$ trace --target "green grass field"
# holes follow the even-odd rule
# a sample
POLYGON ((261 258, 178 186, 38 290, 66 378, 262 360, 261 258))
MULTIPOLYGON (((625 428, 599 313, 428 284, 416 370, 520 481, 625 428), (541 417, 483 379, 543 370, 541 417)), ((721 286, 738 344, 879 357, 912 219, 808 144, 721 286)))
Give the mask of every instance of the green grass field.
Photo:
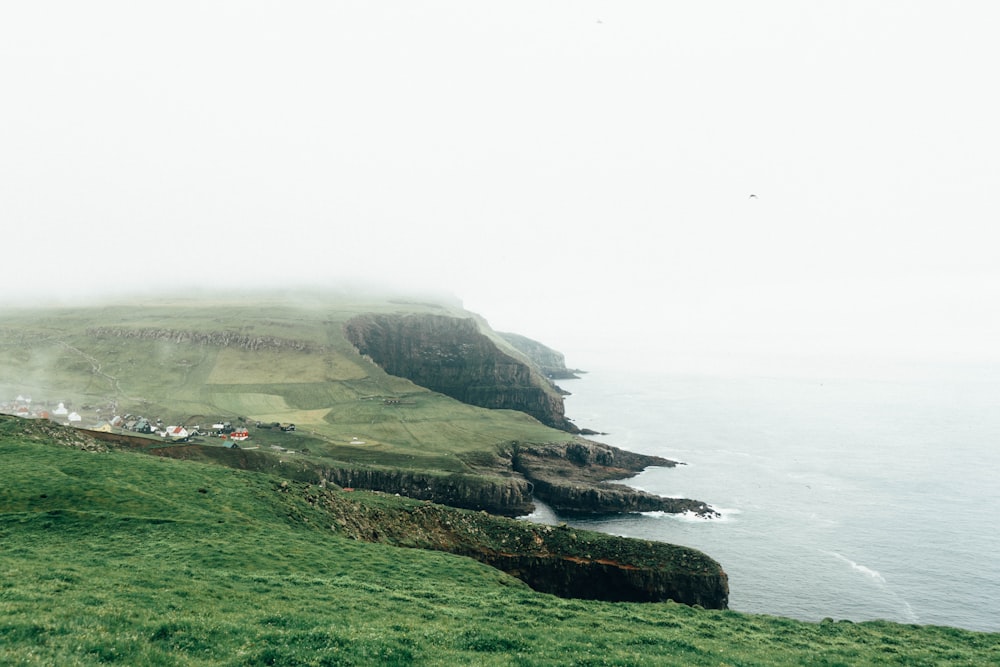
MULTIPOLYGON (((21 665, 734 665, 1000 665, 1000 635, 886 623, 806 622, 665 604, 605 603, 562 599, 532 591, 520 581, 472 560, 442 553, 359 542, 338 534, 325 511, 307 502, 298 484, 282 487, 279 478, 210 464, 117 451, 83 452, 28 435, 14 419, 0 420, 0 665, 21 665)), ((247 446, 287 448, 288 465, 360 464, 467 474, 505 441, 549 442, 571 438, 521 413, 471 407, 389 375, 354 350, 342 333, 343 322, 363 312, 432 313, 469 317, 459 307, 326 295, 186 299, 82 308, 8 310, 0 313, 0 403, 20 394, 51 406, 62 401, 95 422, 112 408, 177 424, 210 423, 217 419, 296 423, 298 430, 256 429, 247 446), (199 335, 216 332, 295 345, 272 345, 248 354, 243 348, 195 341, 199 335), (115 334, 159 330, 151 337, 115 334)), ((350 502, 405 505, 406 500, 357 492, 350 502)), ((147 448, 171 446, 151 439, 147 448)))
MULTIPOLYGON (((321 509, 309 505, 294 488, 283 492, 278 478, 199 463, 156 458, 122 451, 95 453, 28 439, 10 419, 0 422, 0 660, 3 665, 487 665, 1000 665, 1000 635, 878 622, 812 624, 774 617, 702 610, 675 604, 606 603, 563 599, 534 592, 519 581, 471 560, 446 554, 364 543, 344 538, 330 528, 321 509)), ((379 503, 410 502, 386 496, 369 496, 379 503)))
MULTIPOLYGON (((162 419, 165 424, 204 425, 217 420, 294 423, 299 430, 284 446, 295 449, 307 446, 311 452, 340 461, 386 462, 405 467, 443 466, 448 470, 463 470, 462 457, 495 449, 499 443, 517 440, 538 442, 565 441, 571 437, 517 412, 475 408, 387 374, 355 350, 343 335, 343 323, 358 314, 375 312, 448 314, 458 317, 472 317, 457 307, 324 295, 290 300, 277 294, 248 297, 204 298, 81 308, 11 310, 0 312, 0 402, 18 395, 32 395, 36 401, 66 402, 69 407, 115 405, 119 414, 128 413, 162 419), (188 340, 184 336, 215 333, 293 342, 299 347, 247 349, 188 340), (154 337, 112 335, 109 331, 146 332, 155 330, 167 333, 154 337), (387 405, 385 399, 396 399, 401 402, 387 405)), ((102 417, 94 411, 83 413, 83 426, 96 425, 102 417)), ((487 330, 499 346, 508 345, 487 330)))

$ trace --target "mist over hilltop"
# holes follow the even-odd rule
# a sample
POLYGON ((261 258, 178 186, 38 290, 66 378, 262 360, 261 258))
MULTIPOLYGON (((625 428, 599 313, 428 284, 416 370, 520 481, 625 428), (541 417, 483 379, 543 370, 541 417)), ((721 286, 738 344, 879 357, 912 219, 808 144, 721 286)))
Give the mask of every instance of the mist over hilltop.
POLYGON ((998 103, 985 86, 1000 50, 989 29, 995 9, 980 5, 852 4, 809 8, 783 2, 697 6, 505 3, 501 6, 297 3, 294 7, 258 0, 233 5, 122 6, 116 3, 6 4, 0 11, 0 57, 14 65, 3 74, 7 102, 0 111, 0 207, 4 216, 3 302, 64 304, 150 290, 310 288, 373 282, 401 289, 453 293, 501 330, 518 332, 560 348, 572 363, 719 371, 794 368, 819 360, 864 359, 996 360, 1000 315, 986 306, 1000 298, 1000 276, 987 235, 997 214, 998 103))

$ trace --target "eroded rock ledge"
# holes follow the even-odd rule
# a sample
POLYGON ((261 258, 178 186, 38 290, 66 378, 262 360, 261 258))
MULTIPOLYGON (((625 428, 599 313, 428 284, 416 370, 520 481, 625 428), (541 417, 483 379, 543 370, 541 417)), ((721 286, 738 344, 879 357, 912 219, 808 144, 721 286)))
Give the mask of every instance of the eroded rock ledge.
MULTIPOLYGON (((535 510, 533 499, 537 498, 562 515, 607 514, 653 511, 672 513, 692 513, 705 518, 717 518, 719 514, 705 503, 697 500, 661 497, 625 485, 609 483, 604 480, 628 478, 649 466, 675 466, 675 462, 659 457, 638 454, 582 439, 572 443, 530 444, 511 442, 501 447, 491 463, 480 462, 474 474, 441 473, 362 466, 323 465, 302 459, 284 461, 264 451, 232 449, 194 444, 153 449, 148 453, 171 458, 209 460, 236 468, 274 473, 291 479, 329 482, 341 486, 391 493, 465 509, 480 510, 507 517, 523 516, 535 510)), ((93 433, 95 437, 130 446, 120 435, 93 433)))
MULTIPOLYGON (((389 493, 470 510, 481 510, 502 516, 513 517, 528 514, 534 510, 531 493, 531 484, 522 478, 513 476, 478 475, 395 469, 370 466, 330 465, 299 459, 285 461, 267 452, 256 450, 233 449, 195 444, 182 446, 162 447, 148 450, 149 454, 170 458, 209 461, 238 469, 269 473, 290 479, 306 482, 330 483, 340 486, 389 493)), ((121 442, 112 434, 93 434, 103 439, 121 442)))
POLYGON ((306 504, 324 513, 333 530, 351 538, 400 546, 436 550, 471 557, 518 578, 536 590, 565 597, 617 601, 650 602, 672 601, 716 609, 726 609, 728 601, 728 577, 719 564, 702 552, 682 546, 613 536, 561 526, 555 527, 496 517, 483 512, 470 512, 434 504, 394 499, 390 503, 366 492, 351 494, 321 486, 281 482, 275 487, 278 492, 299 494, 306 504))
POLYGON ((252 351, 269 350, 290 350, 302 352, 311 352, 319 350, 319 347, 304 341, 265 335, 252 335, 229 331, 195 331, 152 328, 93 327, 87 330, 88 335, 103 338, 119 338, 164 341, 189 344, 210 345, 222 347, 232 347, 252 351))
POLYGON ((512 469, 521 474, 533 484, 535 497, 549 505, 559 514, 592 514, 658 511, 670 513, 692 513, 705 518, 715 518, 720 515, 704 502, 690 499, 662 497, 621 484, 613 484, 606 481, 629 478, 651 466, 674 467, 677 462, 659 457, 630 452, 607 445, 578 438, 575 442, 537 445, 512 442, 510 449, 512 469))

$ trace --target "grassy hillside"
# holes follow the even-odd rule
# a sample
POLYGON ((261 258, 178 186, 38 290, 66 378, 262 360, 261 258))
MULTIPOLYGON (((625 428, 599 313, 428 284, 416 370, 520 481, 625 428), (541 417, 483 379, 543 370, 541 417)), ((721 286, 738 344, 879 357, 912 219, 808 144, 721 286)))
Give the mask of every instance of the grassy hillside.
MULTIPOLYGON (((210 299, 170 300, 79 308, 5 310, 0 313, 0 402, 22 395, 53 408, 60 402, 81 415, 81 426, 96 425, 116 412, 162 419, 165 425, 206 425, 218 420, 295 424, 298 430, 275 442, 273 434, 260 434, 264 443, 345 462, 391 461, 394 466, 468 472, 467 454, 491 449, 504 440, 565 441, 570 437, 518 412, 475 408, 389 375, 356 351, 343 336, 343 323, 362 313, 432 313, 468 318, 473 316, 455 306, 324 295, 307 298, 273 294, 210 299), (207 335, 228 337, 229 345, 204 340, 207 335)), ((498 345, 508 345, 486 329, 498 345)))
MULTIPOLYGON (((562 599, 534 592, 515 579, 469 559, 438 553, 354 541, 333 531, 322 509, 308 503, 300 487, 267 475, 118 451, 90 452, 31 438, 0 421, 0 664, 11 665, 449 665, 979 665, 1000 663, 1000 635, 886 623, 829 622, 812 624, 771 617, 702 610, 675 604, 605 603, 562 599)), ((352 502, 387 504, 413 501, 354 492, 352 502)))

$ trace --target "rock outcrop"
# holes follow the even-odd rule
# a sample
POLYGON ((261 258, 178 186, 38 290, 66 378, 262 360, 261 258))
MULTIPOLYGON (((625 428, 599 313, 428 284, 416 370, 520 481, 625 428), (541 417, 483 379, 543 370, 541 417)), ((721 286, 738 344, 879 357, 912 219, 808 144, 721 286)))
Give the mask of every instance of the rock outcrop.
POLYGON ((630 477, 650 466, 674 467, 678 463, 661 457, 638 454, 607 445, 577 438, 575 442, 538 445, 534 444, 512 443, 510 450, 512 469, 521 474, 533 484, 535 496, 561 514, 594 514, 660 511, 670 513, 692 513, 705 518, 714 518, 720 515, 704 502, 688 499, 662 497, 620 484, 609 484, 606 480, 618 480, 630 477))
POLYGON ((672 601, 716 609, 726 609, 728 601, 728 577, 719 564, 700 551, 670 544, 618 537, 561 526, 557 527, 495 517, 483 512, 470 512, 433 504, 405 502, 388 504, 362 494, 350 494, 313 485, 292 485, 282 482, 277 489, 284 493, 299 493, 312 508, 324 512, 333 530, 355 539, 442 551, 471 557, 517 577, 535 589, 563 597, 638 602, 672 601))
POLYGON ((302 352, 317 351, 319 347, 304 341, 265 335, 252 335, 231 331, 200 331, 157 328, 145 328, 95 327, 87 330, 87 334, 99 338, 116 338, 165 341, 175 343, 210 345, 222 347, 232 347, 251 351, 268 350, 290 350, 302 352))
POLYGON ((554 511, 562 515, 602 514, 638 512, 662 512, 674 514, 690 513, 706 518, 716 518, 720 515, 704 502, 683 498, 668 498, 655 495, 623 485, 614 484, 594 485, 578 485, 568 484, 561 480, 546 479, 537 476, 532 478, 535 497, 549 505, 554 511))
POLYGON ((518 410, 527 413, 546 425, 576 433, 576 427, 565 417, 563 399, 555 387, 526 361, 500 349, 496 342, 482 332, 475 319, 426 314, 397 315, 370 314, 356 317, 347 322, 344 328, 347 338, 362 354, 366 355, 390 374, 406 378, 421 386, 446 395, 468 404, 486 408, 518 410))
MULTIPOLYGON (((210 461, 235 468, 275 474, 290 479, 306 482, 335 484, 342 487, 362 489, 400 495, 469 510, 479 510, 502 516, 513 517, 528 514, 534 510, 530 483, 517 476, 480 475, 445 473, 372 467, 322 465, 305 459, 287 460, 264 451, 189 444, 184 446, 162 447, 148 450, 148 453, 162 457, 210 461)), ((109 435, 104 439, 113 440, 121 437, 109 435)), ((127 446, 132 443, 121 442, 127 446)))
POLYGON ((718 513, 702 501, 680 498, 666 498, 605 480, 627 478, 650 466, 675 466, 675 462, 658 457, 639 454, 579 438, 569 443, 534 444, 512 442, 500 446, 495 456, 482 458, 475 464, 469 463, 474 472, 467 474, 346 465, 321 464, 304 459, 287 460, 267 451, 208 446, 196 443, 167 447, 149 448, 151 440, 137 436, 87 431, 88 439, 97 438, 123 447, 144 449, 155 455, 173 458, 207 460, 240 469, 268 472, 299 481, 331 483, 341 486, 390 493, 464 509, 481 510, 505 517, 525 516, 535 510, 534 499, 539 499, 562 515, 606 514, 653 511, 672 513, 692 513, 705 518, 716 518, 718 513))
POLYGON ((371 489, 465 509, 486 511, 498 515, 512 517, 524 515, 534 510, 530 484, 523 479, 509 478, 490 478, 462 474, 435 475, 389 470, 351 468, 329 469, 326 474, 326 479, 342 487, 371 489))
POLYGON ((50 442, 80 450, 98 453, 108 452, 108 448, 91 436, 90 432, 80 430, 59 425, 44 419, 26 419, 0 413, 0 436, 16 436, 40 442, 50 442))
MULTIPOLYGON (((481 510, 505 517, 524 516, 536 509, 533 501, 536 497, 561 515, 608 514, 653 511, 672 513, 690 513, 706 518, 717 518, 719 514, 703 501, 681 498, 666 498, 605 480, 627 478, 651 465, 672 466, 677 464, 665 459, 633 453, 599 443, 580 440, 572 443, 534 444, 510 443, 502 446, 493 466, 480 467, 479 474, 442 473, 374 467, 320 465, 304 459, 286 460, 264 451, 225 448, 195 444, 152 449, 149 453, 172 458, 209 460, 236 468, 274 473, 290 479, 313 482, 330 482, 340 486, 390 493, 464 509, 481 510)), ((101 438, 130 446, 121 436, 101 433, 101 438)))

